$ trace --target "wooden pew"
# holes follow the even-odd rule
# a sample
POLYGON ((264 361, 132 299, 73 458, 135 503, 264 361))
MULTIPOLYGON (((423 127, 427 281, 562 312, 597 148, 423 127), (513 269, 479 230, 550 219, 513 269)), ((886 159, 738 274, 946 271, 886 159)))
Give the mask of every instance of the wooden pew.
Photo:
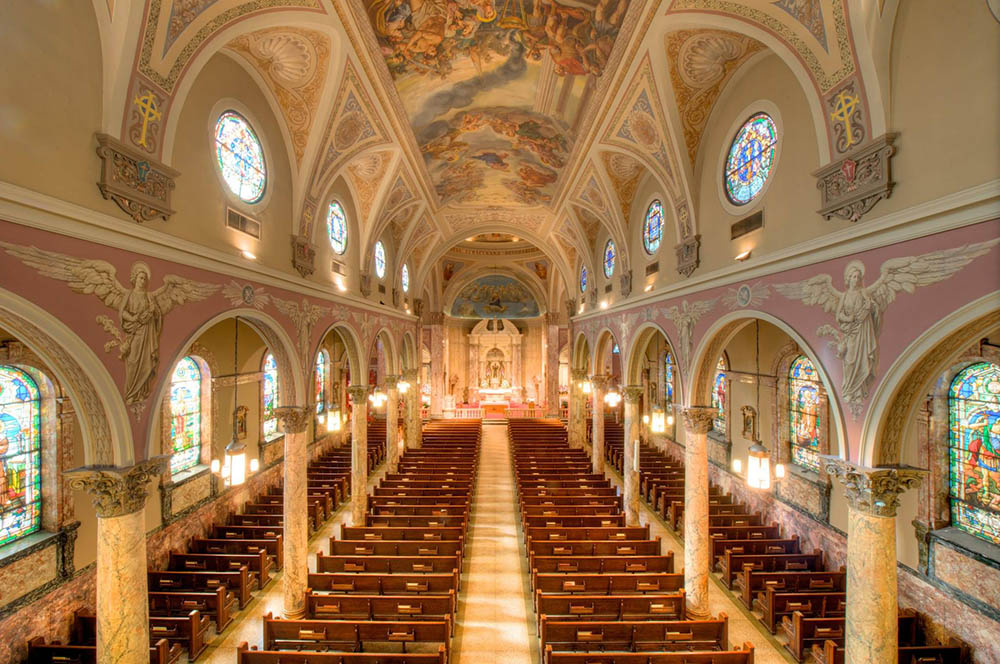
MULTIPOLYGON (((36 637, 28 641, 28 654, 25 664, 97 664, 97 650, 96 645, 63 645, 58 642, 46 643, 44 637, 36 637)), ((172 647, 167 639, 163 638, 154 643, 149 649, 150 653, 150 664, 173 664, 178 661, 183 652, 183 648, 176 646, 172 647)))
POLYGON ((707 652, 619 653, 610 654, 589 652, 556 652, 550 646, 545 649, 544 664, 754 664, 754 645, 746 641, 740 650, 707 652))
MULTIPOLYGON (((834 641, 838 647, 844 647, 845 631, 845 617, 807 617, 799 611, 795 611, 789 616, 783 616, 780 629, 787 639, 785 647, 800 663, 810 652, 813 645, 821 645, 828 640, 834 641)), ((917 645, 918 622, 916 613, 911 610, 901 610, 898 619, 898 641, 900 646, 910 646, 917 645)))
POLYGON ((537 616, 545 615, 551 620, 567 620, 608 621, 615 620, 632 621, 655 620, 685 620, 684 592, 682 588, 677 593, 652 595, 641 594, 635 595, 601 595, 589 594, 583 595, 549 594, 536 589, 534 607, 537 616))
POLYGON ((199 592, 212 591, 221 586, 233 592, 237 599, 242 610, 247 605, 252 597, 250 573, 245 566, 236 571, 179 571, 175 570, 147 572, 148 580, 148 586, 151 591, 195 591, 199 592))
POLYGON ((761 620, 772 633, 776 633, 779 620, 786 615, 790 615, 793 611, 797 611, 808 617, 840 617, 845 615, 846 609, 846 593, 840 592, 815 592, 811 593, 789 592, 783 592, 770 587, 758 594, 753 604, 754 609, 761 611, 762 615, 761 620))
POLYGON ((312 619, 365 621, 390 621, 394 620, 413 621, 431 620, 438 621, 446 621, 454 627, 453 610, 456 602, 453 590, 447 595, 424 595, 420 596, 335 594, 306 593, 306 617, 312 619))
POLYGON ((291 659, 287 651, 257 650, 255 646, 249 649, 246 642, 242 642, 237 650, 238 660, 237 664, 288 664, 293 659, 298 664, 447 664, 447 649, 442 644, 436 654, 410 653, 358 653, 297 651, 291 659))
POLYGON ((282 539, 280 535, 273 539, 235 539, 229 538, 221 539, 199 538, 192 538, 188 547, 190 553, 230 554, 258 554, 263 549, 272 561, 271 569, 278 572, 283 566, 283 550, 282 539))
POLYGON ((701 621, 684 620, 668 621, 565 621, 550 620, 546 615, 540 616, 540 638, 543 649, 549 647, 556 651, 624 651, 628 652, 702 650, 725 650, 728 646, 728 617, 721 612, 718 619, 701 621))
MULTIPOLYGON (((171 617, 150 616, 150 643, 156 643, 162 639, 167 639, 171 645, 171 656, 176 658, 176 648, 187 650, 189 663, 197 658, 207 645, 205 637, 211 621, 208 616, 203 616, 195 609, 185 616, 171 617)), ((96 616, 88 609, 81 609, 74 612, 71 641, 76 644, 85 645, 95 645, 97 629, 96 616)))
POLYGON ((735 589, 747 608, 752 608, 754 596, 769 586, 788 592, 844 591, 846 587, 846 573, 842 567, 840 571, 783 571, 765 572, 746 567, 736 578, 735 589))
POLYGON ((463 549, 463 542, 459 540, 444 541, 434 540, 425 541, 407 540, 394 540, 390 541, 374 540, 330 540, 330 555, 371 556, 454 556, 461 558, 463 549))
POLYGON ((234 571, 245 567, 249 572, 251 584, 256 582, 258 589, 263 589, 270 580, 270 572, 272 561, 265 550, 260 550, 254 554, 179 553, 171 552, 169 560, 169 569, 181 571, 204 571, 215 572, 234 571))
POLYGON ((187 615, 195 609, 205 616, 215 618, 216 632, 221 633, 229 624, 232 620, 232 614, 237 608, 237 597, 223 586, 218 586, 214 590, 203 592, 170 591, 166 592, 148 592, 150 616, 180 616, 187 615))
MULTIPOLYGON (((898 649, 898 664, 963 664, 967 659, 967 649, 962 646, 942 646, 903 646, 898 649)), ((811 652, 816 664, 845 664, 845 650, 832 640, 828 640, 821 646, 817 644, 813 645, 811 652)))
POLYGON ((684 589, 684 575, 680 573, 637 573, 633 574, 595 573, 562 574, 540 573, 536 570, 532 573, 532 588, 547 593, 556 593, 575 594, 581 593, 610 595, 670 592, 684 589))
POLYGON ((372 621, 296 620, 276 619, 269 612, 263 619, 263 650, 341 650, 352 652, 368 649, 365 644, 378 643, 399 643, 404 653, 408 644, 427 644, 435 647, 439 644, 449 647, 452 630, 450 620, 434 621, 372 621))
POLYGON ((457 555, 419 556, 404 557, 406 556, 354 555, 337 555, 329 556, 317 553, 317 572, 359 572, 393 574, 456 573, 461 567, 461 560, 457 555))
POLYGON ((824 559, 822 550, 817 549, 812 553, 778 554, 736 554, 728 551, 723 554, 724 560, 721 567, 727 571, 720 577, 726 587, 732 589, 734 578, 748 565, 758 571, 821 571, 824 566, 824 559))

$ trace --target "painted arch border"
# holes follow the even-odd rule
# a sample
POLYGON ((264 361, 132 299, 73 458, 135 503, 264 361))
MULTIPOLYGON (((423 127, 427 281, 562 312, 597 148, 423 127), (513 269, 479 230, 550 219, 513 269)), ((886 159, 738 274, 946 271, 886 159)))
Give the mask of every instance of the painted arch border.
POLYGON ((687 383, 687 377, 677 359, 676 347, 670 336, 657 322, 647 321, 640 325, 632 335, 623 364, 623 375, 622 380, 625 385, 641 385, 641 367, 636 364, 641 357, 640 350, 640 344, 643 352, 648 351, 648 347, 655 333, 662 335, 666 342, 667 347, 674 361, 674 389, 676 394, 683 394, 683 388, 687 383))

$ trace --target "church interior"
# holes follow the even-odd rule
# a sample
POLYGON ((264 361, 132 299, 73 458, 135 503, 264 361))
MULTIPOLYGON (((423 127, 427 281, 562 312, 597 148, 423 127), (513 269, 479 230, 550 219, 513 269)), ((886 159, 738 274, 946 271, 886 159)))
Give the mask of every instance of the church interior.
POLYGON ((1000 0, 20 0, 0 7, 0 368, 0 664, 996 664, 1000 658, 1000 0))

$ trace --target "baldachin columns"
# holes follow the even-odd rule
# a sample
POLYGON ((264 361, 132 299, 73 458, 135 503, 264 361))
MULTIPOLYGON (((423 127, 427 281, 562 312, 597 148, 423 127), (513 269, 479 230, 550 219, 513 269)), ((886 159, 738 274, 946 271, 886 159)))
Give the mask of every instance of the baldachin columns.
POLYGON ((306 431, 313 414, 311 408, 288 406, 275 408, 275 414, 284 433, 283 502, 283 616, 289 619, 300 619, 305 613, 305 593, 307 586, 308 564, 308 524, 307 479, 308 456, 306 431))
POLYGON ((711 430, 715 409, 709 407, 695 406, 684 409, 683 414, 686 434, 684 461, 685 478, 684 535, 684 572, 687 615, 691 619, 707 619, 710 614, 708 599, 708 586, 711 557, 709 530, 709 499, 707 433, 711 430))
POLYGON ((633 526, 639 524, 639 496, 638 445, 640 424, 639 407, 644 390, 642 386, 626 386, 624 390, 624 450, 622 474, 623 478, 623 495, 626 519, 626 525, 633 526))
POLYGON ((367 477, 368 473, 367 422, 368 397, 371 388, 367 385, 353 385, 348 388, 352 406, 351 416, 352 424, 352 456, 351 479, 351 503, 352 525, 359 526, 364 526, 367 507, 367 477))

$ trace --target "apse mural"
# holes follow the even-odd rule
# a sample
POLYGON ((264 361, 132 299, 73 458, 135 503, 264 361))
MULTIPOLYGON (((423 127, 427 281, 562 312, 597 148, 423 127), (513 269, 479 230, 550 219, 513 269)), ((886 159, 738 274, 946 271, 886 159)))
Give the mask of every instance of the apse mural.
POLYGON ((540 316, 539 305, 526 287, 516 280, 505 276, 491 275, 481 277, 466 285, 459 293, 452 305, 452 316, 466 318, 526 318, 540 316))
POLYGON ((367 4, 368 16, 442 202, 462 202, 476 204, 518 203, 528 206, 550 203, 556 179, 570 152, 575 126, 582 107, 607 64, 628 4, 626 0, 370 0, 367 4))

